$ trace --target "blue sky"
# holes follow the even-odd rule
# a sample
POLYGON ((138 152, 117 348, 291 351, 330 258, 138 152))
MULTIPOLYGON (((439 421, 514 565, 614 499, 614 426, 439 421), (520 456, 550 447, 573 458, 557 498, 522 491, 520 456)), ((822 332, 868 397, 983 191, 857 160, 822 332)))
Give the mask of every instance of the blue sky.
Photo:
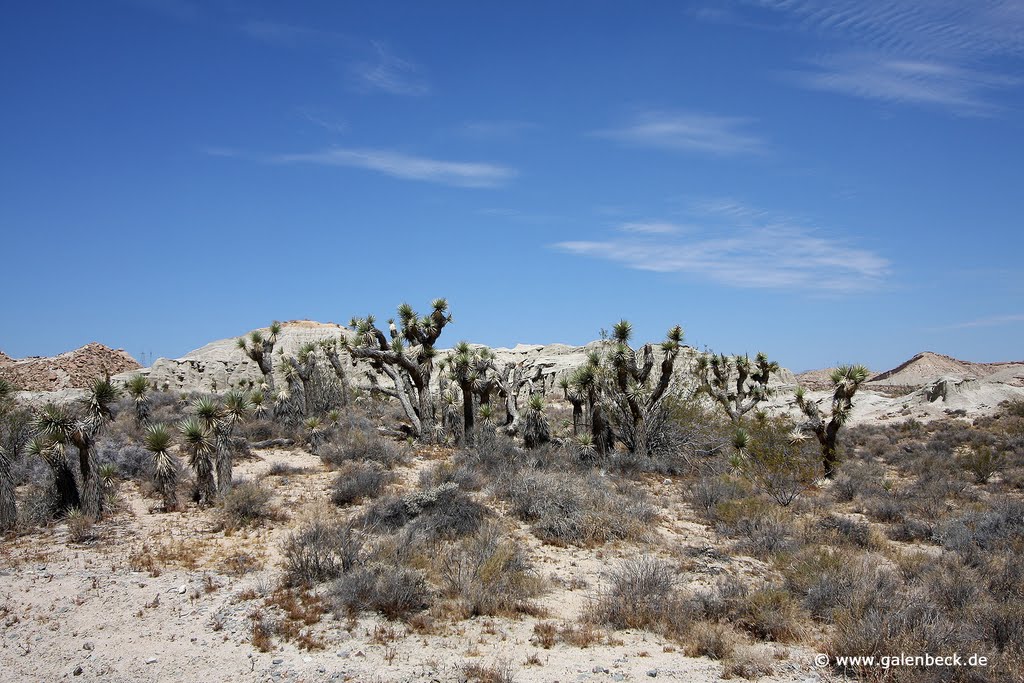
POLYGON ((5 254, 0 349, 13 356, 56 353, 95 340, 133 353, 172 356, 281 318, 343 321, 372 312, 385 319, 402 300, 424 309, 435 295, 449 297, 456 321, 442 339, 490 344, 587 342, 622 316, 633 321, 638 338, 656 340, 675 322, 684 325, 688 343, 730 353, 764 351, 795 371, 853 361, 884 370, 925 349, 979 361, 1020 359, 1024 318, 1021 217, 1024 213, 1024 1, 735 0, 705 3, 239 2, 232 0, 99 0, 10 4, 0 27, 0 216, 5 254))

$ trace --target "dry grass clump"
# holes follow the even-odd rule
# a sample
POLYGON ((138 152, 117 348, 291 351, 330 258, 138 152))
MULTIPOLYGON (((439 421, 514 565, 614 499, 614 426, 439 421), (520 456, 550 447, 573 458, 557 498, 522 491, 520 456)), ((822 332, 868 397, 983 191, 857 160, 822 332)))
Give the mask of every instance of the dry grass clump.
POLYGON ((688 634, 688 640, 685 650, 686 656, 697 657, 703 656, 715 660, 724 660, 732 656, 736 649, 744 640, 732 625, 705 621, 700 621, 694 623, 688 634))
POLYGON ((461 669, 462 676, 467 683, 514 683, 515 679, 513 670, 510 662, 498 662, 491 665, 486 665, 474 662, 463 665, 461 669))
POLYGON ((603 544, 611 540, 643 541, 656 517, 655 509, 647 503, 642 493, 623 481, 618 487, 604 478, 592 474, 586 477, 562 472, 527 471, 514 473, 496 485, 498 494, 510 503, 512 515, 530 524, 533 532, 541 541, 559 546, 574 545, 583 547, 603 544))
POLYGON ((367 562, 342 575, 331 584, 327 593, 327 598, 338 616, 358 614, 363 611, 376 611, 390 619, 403 619, 428 607, 433 597, 421 571, 406 567, 367 562))
POLYGON ((717 520, 715 527, 718 532, 738 539, 736 550, 759 558, 770 558, 792 550, 797 546, 796 531, 792 521, 792 513, 760 498, 742 498, 719 503, 715 508, 717 520))
POLYGON ((231 530, 256 525, 276 517, 276 513, 271 505, 272 492, 260 483, 255 481, 241 481, 235 483, 229 491, 222 496, 219 513, 221 528, 231 530))
POLYGON ((740 647, 722 660, 723 667, 722 678, 728 680, 738 677, 748 680, 756 680, 764 676, 772 675, 774 671, 771 658, 762 651, 749 647, 740 647))
POLYGON ((646 629, 676 638, 681 638, 688 632, 692 619, 690 607, 677 589, 677 572, 669 563, 644 556, 626 561, 610 574, 610 586, 600 593, 596 601, 584 614, 583 618, 586 622, 608 626, 615 629, 646 629))
POLYGON ((360 560, 365 538, 353 526, 317 520, 303 526, 289 536, 284 545, 285 569, 285 585, 290 586, 311 586, 336 578, 347 571, 351 571, 360 560))
POLYGON ((345 462, 340 468, 332 487, 331 499, 334 504, 341 506, 356 504, 366 499, 379 496, 388 484, 394 480, 394 475, 386 471, 380 463, 371 460, 362 462, 345 462))
POLYGON ((408 495, 386 497, 374 502, 360 518, 363 524, 380 530, 395 530, 407 527, 429 539, 455 539, 475 533, 487 518, 494 514, 488 507, 476 501, 454 483, 446 483, 434 488, 424 489, 408 495))
POLYGON ((712 590, 697 594, 690 602, 693 615, 707 622, 727 623, 748 633, 753 637, 760 640, 780 642, 795 642, 803 635, 806 616, 790 592, 781 587, 767 586, 752 590, 736 577, 728 577, 719 580, 712 590))
POLYGON ((441 580, 445 596, 457 600, 466 616, 493 615, 538 614, 538 609, 531 601, 542 589, 543 583, 537 575, 523 550, 515 540, 506 536, 498 524, 490 523, 483 526, 478 532, 447 552, 440 563, 441 580))
POLYGON ((341 430, 329 441, 319 446, 317 453, 328 467, 336 468, 347 462, 360 462, 375 461, 388 470, 408 460, 408 451, 385 439, 371 429, 365 428, 350 427, 341 430))

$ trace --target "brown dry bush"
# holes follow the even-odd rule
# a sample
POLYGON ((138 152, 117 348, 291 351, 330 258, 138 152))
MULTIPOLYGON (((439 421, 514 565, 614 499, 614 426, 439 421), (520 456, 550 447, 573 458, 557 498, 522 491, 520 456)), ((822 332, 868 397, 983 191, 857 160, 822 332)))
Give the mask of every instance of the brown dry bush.
POLYGON ((385 530, 395 530, 407 528, 430 539, 455 539, 475 533, 488 517, 493 515, 491 510, 475 500, 453 483, 446 483, 434 488, 425 489, 403 496, 391 496, 380 499, 371 504, 359 519, 361 523, 373 528, 385 530))
POLYGON ((363 427, 350 427, 342 429, 328 441, 319 447, 318 454, 328 467, 336 468, 347 462, 355 461, 360 462, 374 461, 389 470, 407 460, 409 456, 405 449, 384 438, 371 428, 363 427))
POLYGON ((351 525, 317 520, 302 527, 290 535, 284 545, 285 569, 285 584, 289 586, 311 586, 336 578, 345 572, 350 571, 361 561, 364 544, 364 535, 351 525))
POLYGON ((445 596, 458 600, 467 616, 494 615, 537 614, 539 609, 530 601, 542 590, 542 584, 522 548, 495 523, 485 525, 474 535, 466 539, 443 555, 439 569, 445 596))
POLYGON ((236 481, 230 490, 221 497, 221 506, 219 512, 220 524, 223 529, 231 530, 259 524, 276 517, 276 513, 270 503, 273 493, 257 481, 236 481))
POLYGON ((340 468, 332 487, 331 499, 334 504, 341 506, 356 504, 366 499, 379 496, 388 484, 394 480, 394 475, 386 471, 382 465, 375 461, 346 462, 340 468))
POLYGON ((610 586, 600 593, 596 601, 584 614, 583 619, 590 623, 608 626, 615 629, 645 629, 678 639, 686 634, 691 624, 691 611, 685 599, 677 590, 677 571, 666 562, 645 556, 625 561, 610 574, 610 586))
POLYGON ((512 514, 531 525, 532 532, 544 542, 560 546, 572 545, 585 546, 599 545, 611 540, 644 540, 656 515, 655 509, 647 503, 642 493, 625 482, 618 489, 606 479, 595 475, 583 477, 562 472, 518 472, 496 483, 497 494, 510 503, 512 514))

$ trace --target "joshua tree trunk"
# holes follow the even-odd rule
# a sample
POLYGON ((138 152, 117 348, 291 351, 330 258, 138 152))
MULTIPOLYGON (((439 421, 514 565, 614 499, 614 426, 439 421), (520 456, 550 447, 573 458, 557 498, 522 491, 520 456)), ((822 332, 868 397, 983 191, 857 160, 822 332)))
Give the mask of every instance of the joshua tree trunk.
POLYGON ((325 354, 340 384, 342 396, 342 407, 347 407, 349 392, 346 372, 336 349, 332 343, 330 346, 324 344, 325 354))
POLYGON ((81 506, 83 514, 90 520, 95 521, 99 519, 101 506, 99 479, 93 449, 94 443, 90 436, 82 434, 72 439, 79 452, 79 461, 82 483, 82 493, 81 506))
POLYGON ((459 384, 462 391, 463 405, 464 435, 463 434, 464 443, 468 445, 472 445, 474 441, 475 418, 473 386, 471 382, 464 382, 459 384))
POLYGON ((214 480, 213 465, 208 455, 204 463, 196 468, 196 485, 198 501, 199 505, 204 507, 213 504, 216 495, 217 487, 214 480))
POLYGON ((81 500, 77 484, 69 464, 65 458, 61 458, 53 465, 54 483, 56 496, 57 512, 62 515, 72 509, 81 507, 81 500))
POLYGON ((838 462, 838 455, 837 438, 840 425, 835 421, 830 421, 824 430, 819 430, 817 434, 821 448, 824 476, 828 479, 834 478, 835 473, 838 462))
POLYGON ((216 451, 216 467, 217 489, 218 493, 223 494, 227 493, 231 489, 233 476, 232 465, 232 454, 230 444, 230 434, 225 430, 217 430, 215 437, 216 451))
POLYGON ((12 463, 5 449, 0 445, 0 533, 13 529, 17 521, 17 515, 14 484, 11 469, 12 463))

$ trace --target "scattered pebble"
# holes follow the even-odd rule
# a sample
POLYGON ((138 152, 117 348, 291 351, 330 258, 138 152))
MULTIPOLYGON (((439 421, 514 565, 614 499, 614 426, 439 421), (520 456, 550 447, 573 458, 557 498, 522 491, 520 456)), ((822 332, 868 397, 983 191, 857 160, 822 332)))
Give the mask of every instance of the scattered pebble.
POLYGON ((158 659, 154 657, 153 657, 146 660, 144 663, 148 665, 157 663, 158 659))
POLYGON ((73 676, 78 676, 82 674, 84 669, 80 666, 76 666, 74 670, 73 671, 73 676))
POLYGON ((92 651, 94 648, 94 644, 90 641, 86 641, 83 645, 83 649, 87 651, 92 651))

